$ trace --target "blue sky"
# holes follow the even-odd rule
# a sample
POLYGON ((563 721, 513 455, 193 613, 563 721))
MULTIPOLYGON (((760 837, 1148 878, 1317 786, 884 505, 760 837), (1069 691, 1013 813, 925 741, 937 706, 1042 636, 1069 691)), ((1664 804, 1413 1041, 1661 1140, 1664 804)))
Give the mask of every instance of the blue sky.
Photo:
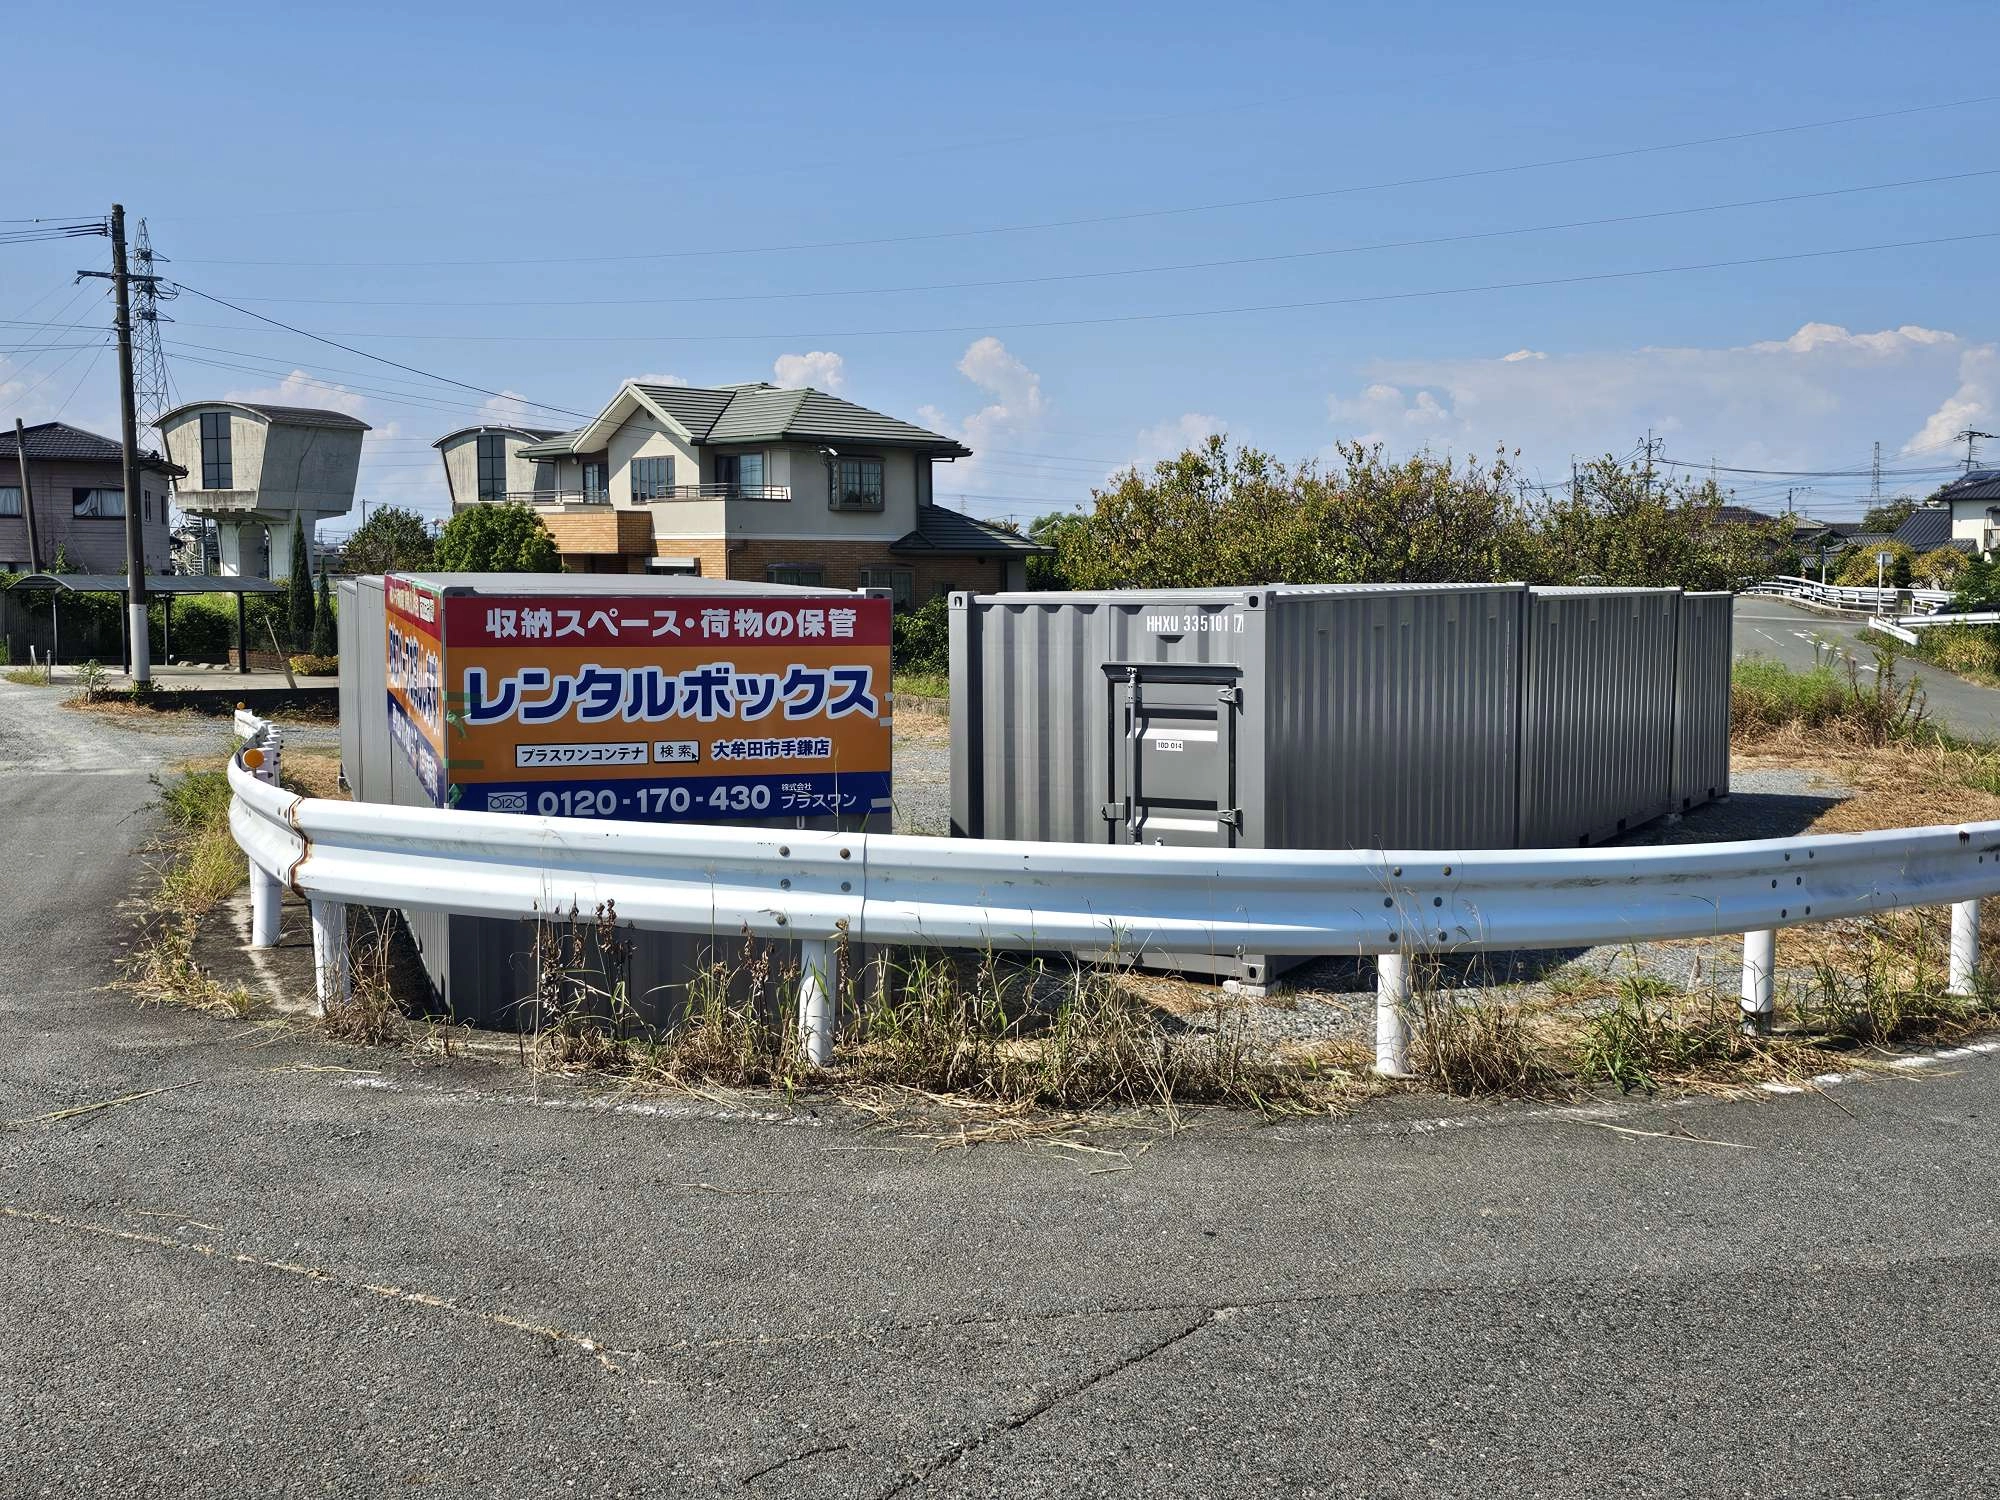
MULTIPOLYGON (((10 217, 95 213, 121 199, 189 287, 421 370, 520 398, 510 403, 371 363, 189 294, 173 303, 167 350, 178 397, 255 393, 348 408, 373 423, 361 494, 442 514, 446 499, 430 439, 494 411, 560 426, 601 407, 624 376, 809 383, 963 436, 977 455, 940 478, 940 497, 981 514, 1021 517, 1076 503, 1117 464, 1158 457, 1212 427, 1298 460, 1351 436, 1463 454, 1506 444, 1544 481, 1566 475, 1571 454, 1630 453, 1651 427, 1671 460, 1752 469, 1865 469, 1877 440, 1892 474, 1950 463, 1959 427, 2000 428, 2000 96, 2000 86, 1949 60, 1993 55, 2000 15, 1993 6, 1206 6, 1153 6, 549 8, 506 4, 211 8, 199 19, 139 5, 32 6, 10 22, 13 114, 10 217), (1659 274, 1623 273, 1970 235, 1994 237, 1659 274)), ((0 343, 0 413, 115 430, 114 359, 71 345, 106 316, 99 290, 67 281, 106 252, 91 240, 0 246, 0 343)), ((1866 500, 1867 480, 1738 475, 1743 499, 1842 515, 1866 500)))

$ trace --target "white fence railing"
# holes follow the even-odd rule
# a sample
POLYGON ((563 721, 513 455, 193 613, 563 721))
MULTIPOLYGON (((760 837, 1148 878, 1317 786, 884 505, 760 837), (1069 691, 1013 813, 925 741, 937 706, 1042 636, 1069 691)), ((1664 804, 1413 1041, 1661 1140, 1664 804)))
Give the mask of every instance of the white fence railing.
POLYGON ((1421 953, 1539 949, 1745 933, 1741 1000, 1748 1028, 1769 1026, 1776 928, 1912 906, 1953 905, 1947 982, 1956 994, 1973 987, 1979 898, 2000 892, 2000 822, 1847 835, 1639 848, 1429 852, 1218 849, 1060 844, 641 823, 436 810, 302 798, 274 784, 275 729, 241 712, 237 724, 250 744, 231 761, 231 830, 251 862, 256 944, 274 944, 281 884, 311 902, 320 1004, 343 1003, 347 995, 346 906, 350 904, 525 920, 608 901, 636 928, 800 940, 799 1024, 814 1062, 830 1059, 834 1022, 827 991, 833 942, 1165 956, 1247 952, 1375 956, 1377 1068, 1396 1075, 1408 1071, 1408 956, 1421 953))
POLYGON ((1899 589, 1891 587, 1830 585, 1803 577, 1781 575, 1759 581, 1745 592, 1786 597, 1831 608, 1894 614, 1900 613, 1898 606, 1905 600, 1909 601, 1912 613, 1928 616, 1944 610, 1954 597, 1949 591, 1934 589, 1899 589))

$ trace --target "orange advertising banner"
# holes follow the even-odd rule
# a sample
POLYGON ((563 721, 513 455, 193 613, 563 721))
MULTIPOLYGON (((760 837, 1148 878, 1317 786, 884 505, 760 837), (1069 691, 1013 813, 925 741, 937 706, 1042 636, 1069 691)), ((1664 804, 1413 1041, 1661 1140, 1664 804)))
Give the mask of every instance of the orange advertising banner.
MULTIPOLYGON (((438 804, 477 810, 666 821, 708 821, 864 814, 888 809, 891 771, 889 602, 849 595, 445 595, 438 599, 443 693, 438 804)), ((391 666, 391 712, 412 724, 403 746, 418 768, 430 743, 421 692, 399 694, 391 666)), ((424 654, 420 597, 405 624, 392 609, 392 652, 424 654)))

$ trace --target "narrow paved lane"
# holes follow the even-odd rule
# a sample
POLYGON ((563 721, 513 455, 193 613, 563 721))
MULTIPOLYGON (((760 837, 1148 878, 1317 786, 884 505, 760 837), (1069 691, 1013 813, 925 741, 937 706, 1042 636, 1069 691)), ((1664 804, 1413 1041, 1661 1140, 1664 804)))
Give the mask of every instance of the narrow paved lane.
MULTIPOLYGON (((1741 595, 1735 602, 1734 648, 1737 656, 1761 656, 1801 670, 1815 665, 1815 643, 1819 641, 1854 655, 1865 673, 1873 671, 1874 635, 1858 620, 1804 609, 1775 598, 1741 595)), ((1913 674, 1921 683, 1932 719, 1953 734, 1979 740, 2000 741, 2000 691, 1985 687, 1906 657, 1898 662, 1898 671, 1913 674)))
MULTIPOLYGON (((1604 1118, 1413 1100, 1346 1119, 1269 1126, 1209 1113, 1183 1132, 1109 1140, 1110 1155, 1032 1145, 950 1150, 804 1102, 631 1097, 489 1065, 333 1047, 296 1033, 131 1006, 104 985, 131 852, 146 834, 144 766, 87 774, 0 768, 0 1308, 0 1494, 966 1496, 1972 1494, 2000 1489, 2000 1416, 1990 1352, 2000 1345, 2000 1070, 1988 1055, 1814 1095, 1663 1109, 1636 1100, 1604 1118)), ((0 684, 0 746, 18 742, 26 711, 0 684)))

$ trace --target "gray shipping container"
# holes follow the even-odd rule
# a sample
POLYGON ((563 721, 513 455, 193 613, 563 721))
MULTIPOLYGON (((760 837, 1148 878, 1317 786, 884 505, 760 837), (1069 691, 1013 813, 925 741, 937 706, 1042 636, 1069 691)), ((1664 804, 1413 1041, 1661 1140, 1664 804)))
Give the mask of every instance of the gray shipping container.
POLYGON ((1675 700, 1674 760, 1671 804, 1676 811, 1685 812, 1708 801, 1728 795, 1731 692, 1729 663, 1733 660, 1733 595, 1726 592, 1682 595, 1675 700))
MULTIPOLYGON (((433 806, 408 759, 393 745, 389 732, 386 669, 386 615, 383 577, 362 576, 337 583, 341 772, 355 801, 428 808, 433 806)), ((413 911, 402 913, 442 1012, 461 1022, 510 1029, 526 1026, 534 1017, 536 923, 413 911)), ((679 1015, 689 977, 714 965, 737 970, 746 956, 744 936, 734 929, 707 934, 629 931, 632 950, 627 974, 633 1018, 644 1026, 661 1027, 679 1015)), ((499 593, 712 594, 727 596, 774 593, 822 596, 843 591, 715 580, 608 575, 475 575, 458 583, 499 593)), ((776 817, 741 821, 744 826, 879 828, 887 816, 872 819, 776 817)), ((796 942, 757 942, 777 973, 797 963, 796 942)), ((438 582, 457 575, 425 575, 438 582)))
POLYGON ((1528 592, 1528 663, 1521 710, 1520 846, 1535 847, 1597 842, 1658 817, 1669 810, 1678 643, 1679 590, 1536 588, 1528 592))
MULTIPOLYGON (((952 829, 954 836, 1286 848, 1494 848, 1591 842, 1659 816, 1687 797, 1727 794, 1728 596, 1684 625, 1678 590, 1562 590, 1504 584, 1316 586, 1149 592, 955 594, 951 597, 952 829)), ((1264 983, 1284 960, 1251 954, 1158 956, 1158 965, 1264 983)))

